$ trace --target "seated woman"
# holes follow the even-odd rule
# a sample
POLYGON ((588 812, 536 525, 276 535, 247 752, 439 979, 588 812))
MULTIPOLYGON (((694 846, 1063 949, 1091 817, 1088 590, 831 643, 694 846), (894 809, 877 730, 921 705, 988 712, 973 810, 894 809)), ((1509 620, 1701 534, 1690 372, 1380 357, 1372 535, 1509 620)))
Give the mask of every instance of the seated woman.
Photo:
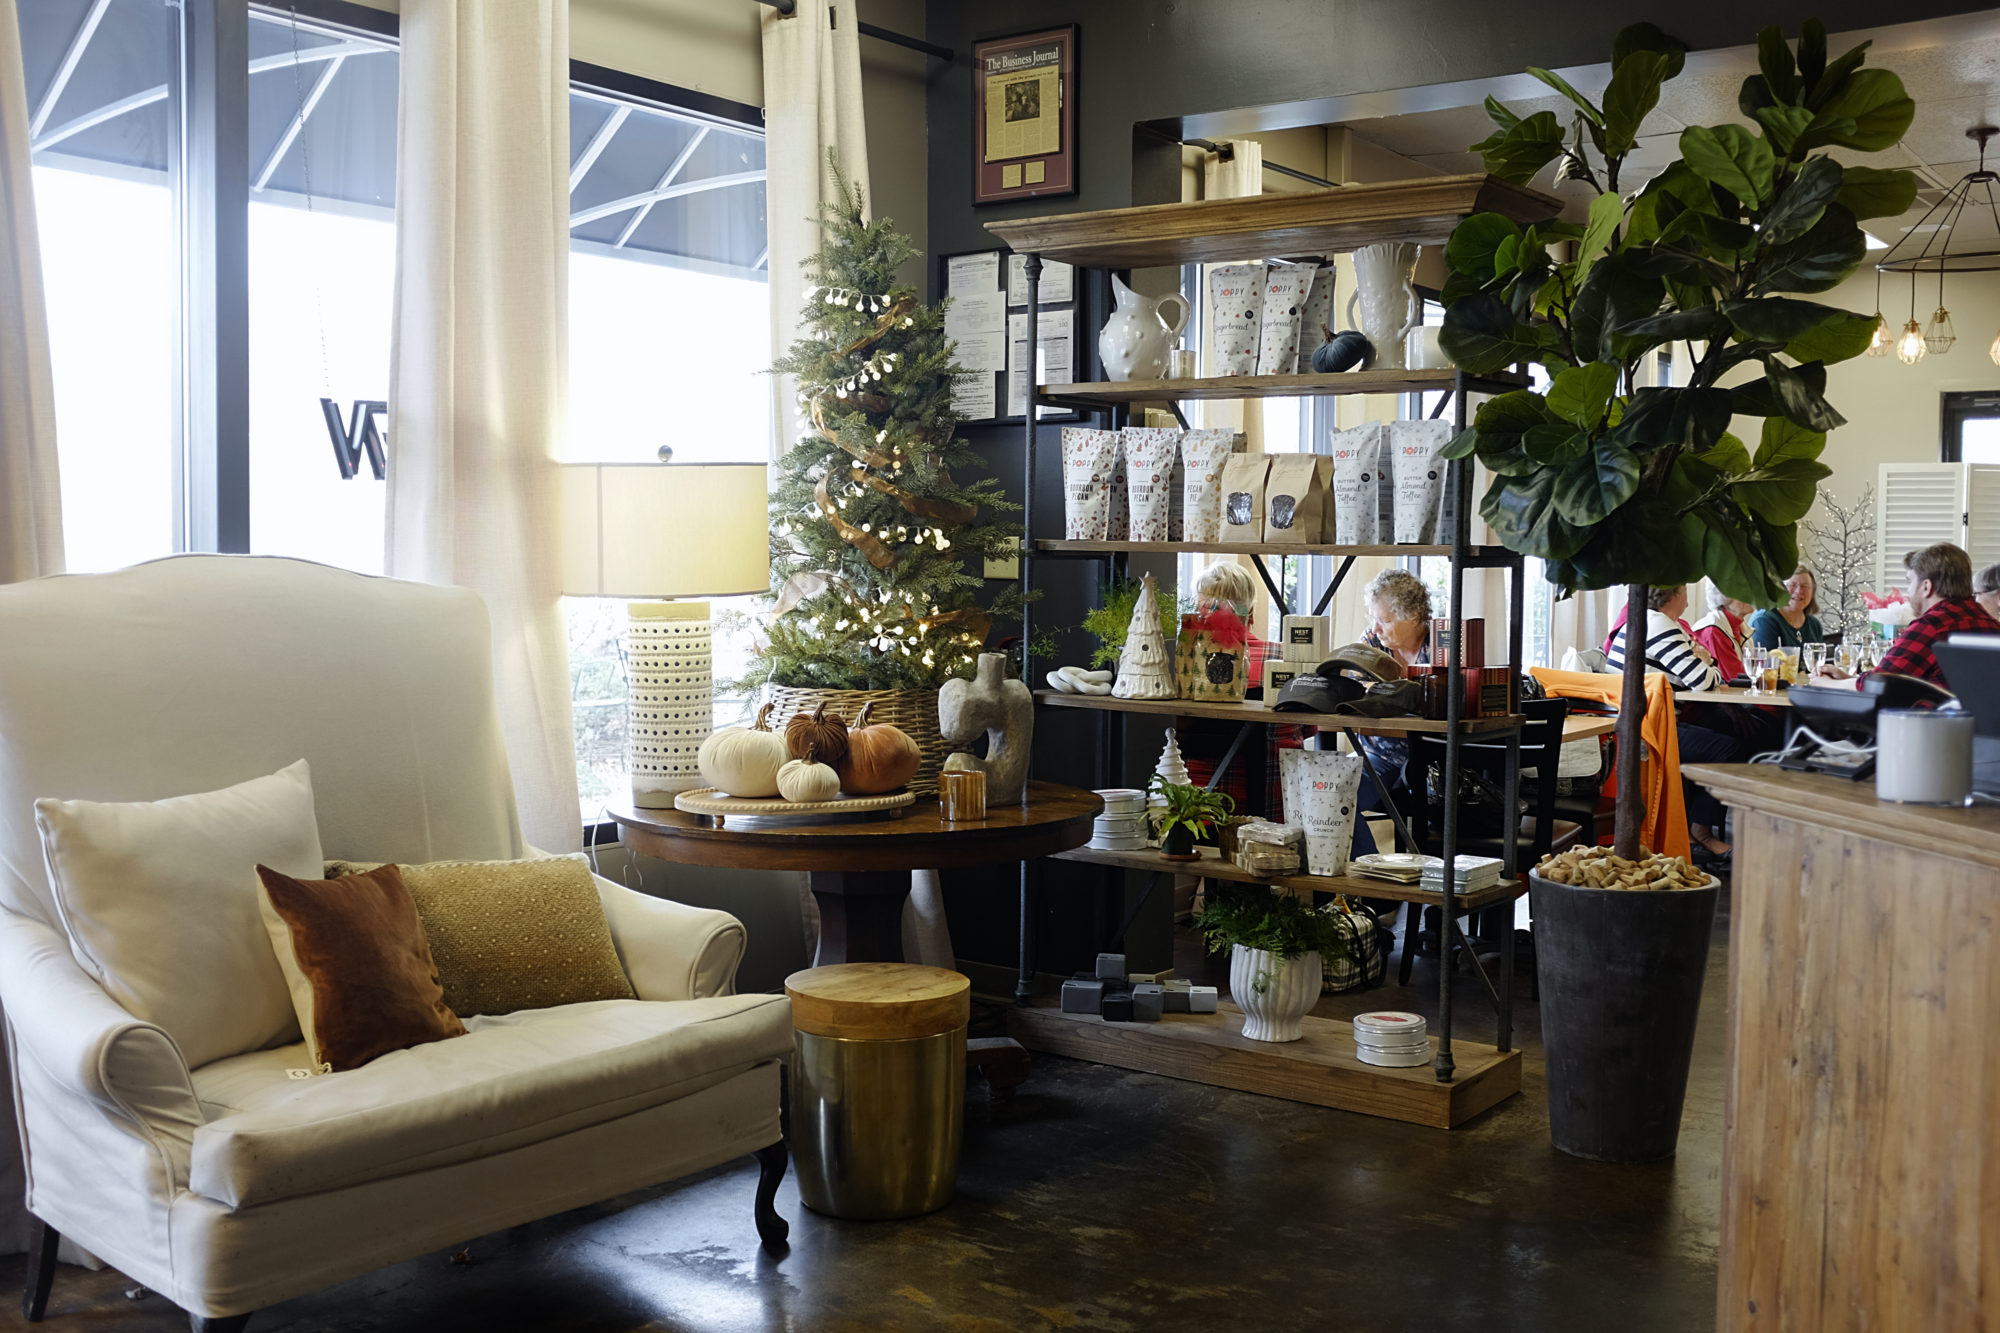
POLYGON ((1817 614, 1816 579, 1809 567, 1801 564, 1784 584, 1790 595, 1784 606, 1755 611, 1749 619, 1749 638, 1756 647, 1799 649, 1806 643, 1824 641, 1824 632, 1817 614))
POLYGON ((1726 681, 1745 675, 1743 654, 1748 641, 1747 621, 1754 610, 1745 602, 1727 597, 1710 581, 1705 589, 1708 614, 1692 626, 1690 634, 1694 641, 1708 651, 1726 681))
MULTIPOLYGON (((1409 570, 1394 567, 1377 574, 1364 591, 1364 604, 1371 621, 1363 640, 1389 654, 1406 674, 1409 667, 1427 663, 1432 609, 1429 588, 1409 570)), ((1374 770, 1389 787, 1388 798, 1401 804, 1409 798, 1402 779, 1411 754, 1407 739, 1361 737, 1360 741, 1374 770)), ((1379 850, 1366 819, 1356 818, 1352 851, 1357 855, 1379 850)), ((1382 809, 1385 802, 1371 775, 1364 771, 1358 809, 1382 809)))
POLYGON ((1983 567, 1974 577, 1973 590, 1975 598, 1990 616, 2000 619, 2000 562, 1983 567))
MULTIPOLYGON (((1676 690, 1700 691, 1719 688, 1724 678, 1710 655, 1691 638, 1678 619, 1688 605, 1685 585, 1650 589, 1642 652, 1647 669, 1663 672, 1676 690)), ((1678 718, 1676 727, 1682 764, 1739 762, 1748 755, 1740 738, 1678 718)), ((1716 857, 1728 857, 1732 847, 1718 835, 1726 815, 1720 802, 1702 785, 1683 779, 1691 841, 1716 857)), ((1630 633, 1629 624, 1616 632, 1607 653, 1609 670, 1623 671, 1630 633)))

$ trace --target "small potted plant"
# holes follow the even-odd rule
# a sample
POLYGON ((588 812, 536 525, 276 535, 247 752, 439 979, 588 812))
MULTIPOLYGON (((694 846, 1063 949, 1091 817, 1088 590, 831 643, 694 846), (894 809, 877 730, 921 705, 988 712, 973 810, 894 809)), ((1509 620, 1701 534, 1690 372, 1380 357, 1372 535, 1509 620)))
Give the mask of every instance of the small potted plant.
POLYGON ((1255 1040, 1279 1042, 1300 1040, 1303 1035, 1302 1020, 1321 994, 1324 960, 1344 958, 1348 942, 1339 921, 1286 892, 1259 885, 1209 880, 1204 905, 1195 921, 1211 953, 1231 949, 1230 998, 1244 1012, 1243 1036, 1255 1040))
POLYGON ((1211 791, 1199 786, 1167 782, 1156 774, 1148 788, 1157 829, 1162 841, 1161 856, 1169 860, 1195 860, 1199 854, 1194 848, 1197 840, 1216 842, 1218 826, 1233 814, 1233 798, 1223 792, 1211 791))

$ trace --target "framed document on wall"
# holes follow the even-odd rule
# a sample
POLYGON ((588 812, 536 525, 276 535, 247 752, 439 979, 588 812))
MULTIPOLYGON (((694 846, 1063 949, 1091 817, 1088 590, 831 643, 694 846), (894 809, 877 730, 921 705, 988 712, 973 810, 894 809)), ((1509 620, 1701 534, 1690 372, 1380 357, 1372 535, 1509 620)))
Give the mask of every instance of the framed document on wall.
POLYGON ((977 42, 973 46, 974 127, 974 204, 1077 194, 1076 65, 1078 26, 1070 26, 977 42))

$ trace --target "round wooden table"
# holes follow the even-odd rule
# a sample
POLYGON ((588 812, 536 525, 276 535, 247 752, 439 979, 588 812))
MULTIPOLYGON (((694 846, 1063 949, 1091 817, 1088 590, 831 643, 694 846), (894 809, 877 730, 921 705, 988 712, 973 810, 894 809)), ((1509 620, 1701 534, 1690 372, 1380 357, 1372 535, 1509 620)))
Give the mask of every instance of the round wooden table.
POLYGON ((985 821, 944 825, 935 795, 919 797, 911 807, 876 815, 858 815, 822 822, 811 819, 749 820, 730 817, 721 828, 704 826, 696 816, 677 811, 610 806, 621 843, 633 851, 677 864, 806 872, 823 917, 815 967, 850 962, 901 962, 901 919, 912 871, 1025 861, 1086 844, 1103 803, 1094 792, 1031 780, 1021 803, 989 807, 985 821))

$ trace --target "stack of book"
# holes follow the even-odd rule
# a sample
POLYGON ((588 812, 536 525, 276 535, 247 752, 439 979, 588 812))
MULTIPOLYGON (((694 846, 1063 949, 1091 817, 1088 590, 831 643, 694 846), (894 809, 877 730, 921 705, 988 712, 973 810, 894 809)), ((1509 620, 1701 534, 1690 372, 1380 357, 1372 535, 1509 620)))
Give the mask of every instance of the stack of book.
MULTIPOLYGON (((1502 862, 1500 858, 1469 855, 1461 853, 1454 858, 1454 888, 1457 895, 1477 892, 1497 885, 1500 879, 1502 862)), ((1441 858, 1427 857, 1424 861, 1420 886, 1427 891, 1443 893, 1443 863, 1441 858)))
POLYGON ((1424 864, 1428 858, 1409 853, 1370 853, 1351 858, 1347 866, 1348 874, 1402 884, 1417 884, 1423 872, 1424 864))

